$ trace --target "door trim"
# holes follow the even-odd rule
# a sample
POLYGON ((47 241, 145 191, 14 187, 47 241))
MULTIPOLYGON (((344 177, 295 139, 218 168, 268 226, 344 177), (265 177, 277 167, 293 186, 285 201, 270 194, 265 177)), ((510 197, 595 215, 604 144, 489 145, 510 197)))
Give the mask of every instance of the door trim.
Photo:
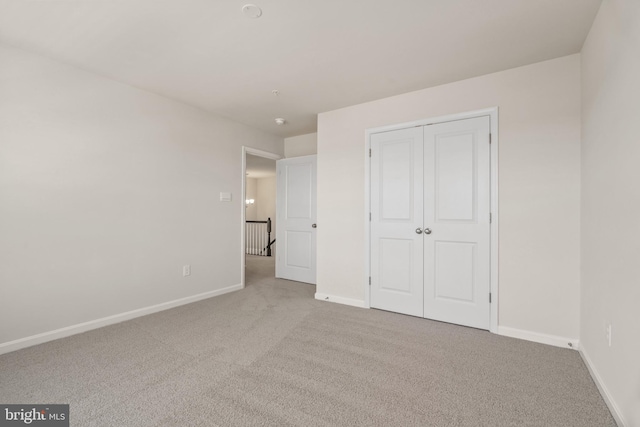
POLYGON ((369 155, 370 145, 370 138, 372 134, 440 123, 486 116, 490 118, 491 145, 490 150, 490 177, 491 181, 490 190, 490 202, 492 217, 491 229, 490 268, 490 289, 492 301, 490 311, 490 332, 498 333, 499 278, 498 273, 499 216, 498 203, 498 107, 490 108, 436 117, 398 124, 366 129, 365 134, 365 206, 364 210, 365 242, 365 259, 363 284, 365 291, 364 307, 370 308, 371 297, 369 279, 371 275, 371 240, 370 231, 371 194, 370 159, 369 155))
POLYGON ((244 202, 246 194, 246 158, 247 154, 274 160, 279 160, 285 157, 284 156, 274 153, 246 146, 242 146, 242 151, 241 170, 242 174, 241 185, 241 201, 240 205, 241 213, 241 218, 240 237, 241 243, 240 247, 241 253, 241 289, 245 289, 245 260, 246 252, 245 231, 246 213, 245 202, 244 202))

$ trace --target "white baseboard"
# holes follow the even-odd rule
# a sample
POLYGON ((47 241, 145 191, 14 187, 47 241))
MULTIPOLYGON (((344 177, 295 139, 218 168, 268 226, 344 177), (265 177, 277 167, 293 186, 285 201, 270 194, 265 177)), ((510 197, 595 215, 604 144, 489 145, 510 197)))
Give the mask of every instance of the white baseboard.
POLYGON ((358 307, 362 308, 366 308, 364 300, 359 300, 347 298, 321 293, 315 293, 315 299, 319 300, 332 302, 346 305, 358 307))
POLYGON ((238 284, 232 286, 187 297, 159 304, 114 315, 58 329, 3 343, 0 344, 0 355, 21 349, 54 340, 85 332, 91 330, 161 311, 228 293, 242 289, 242 285, 238 284))
POLYGON ((498 326, 497 334, 510 337, 559 347, 577 350, 579 349, 579 340, 558 336, 529 331, 513 328, 502 326, 498 326))
POLYGON ((598 389, 609 409, 618 426, 623 427, 627 426, 620 411, 605 385, 604 384, 598 372, 593 365, 590 358, 582 347, 579 352, 598 389))

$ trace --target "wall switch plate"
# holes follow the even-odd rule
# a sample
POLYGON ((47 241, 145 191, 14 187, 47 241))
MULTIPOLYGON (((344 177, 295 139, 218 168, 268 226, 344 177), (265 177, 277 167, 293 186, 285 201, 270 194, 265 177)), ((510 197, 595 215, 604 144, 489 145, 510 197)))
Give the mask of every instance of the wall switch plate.
POLYGON ((611 323, 606 323, 605 336, 609 347, 611 347, 612 343, 612 328, 611 323))
POLYGON ((232 193, 228 192, 220 192, 220 201, 223 202, 231 202, 232 198, 232 193))
POLYGON ((191 269, 190 265, 184 265, 183 268, 183 277, 190 276, 191 274, 191 269))

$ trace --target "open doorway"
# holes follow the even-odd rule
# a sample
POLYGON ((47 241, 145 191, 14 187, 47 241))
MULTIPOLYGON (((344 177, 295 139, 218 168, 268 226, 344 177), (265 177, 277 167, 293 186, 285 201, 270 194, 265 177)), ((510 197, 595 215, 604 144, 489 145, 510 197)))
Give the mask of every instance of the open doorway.
POLYGON ((278 155, 246 147, 243 150, 243 189, 244 199, 242 217, 242 247, 244 260, 242 274, 242 280, 243 286, 258 284, 264 280, 272 280, 275 276, 275 257, 277 249, 276 232, 277 227, 276 208, 276 160, 282 157, 278 155))

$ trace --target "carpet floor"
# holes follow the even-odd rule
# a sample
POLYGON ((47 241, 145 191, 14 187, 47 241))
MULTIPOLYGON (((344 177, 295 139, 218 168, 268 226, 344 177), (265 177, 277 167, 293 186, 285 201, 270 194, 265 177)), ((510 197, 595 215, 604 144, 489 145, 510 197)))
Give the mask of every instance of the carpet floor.
POLYGON ((117 324, 0 356, 0 403, 70 403, 72 426, 558 426, 595 427, 616 426, 578 352, 496 335, 483 331, 376 310, 361 309, 314 300, 315 286, 273 278, 273 258, 249 257, 247 264, 247 287, 243 290, 117 324))

